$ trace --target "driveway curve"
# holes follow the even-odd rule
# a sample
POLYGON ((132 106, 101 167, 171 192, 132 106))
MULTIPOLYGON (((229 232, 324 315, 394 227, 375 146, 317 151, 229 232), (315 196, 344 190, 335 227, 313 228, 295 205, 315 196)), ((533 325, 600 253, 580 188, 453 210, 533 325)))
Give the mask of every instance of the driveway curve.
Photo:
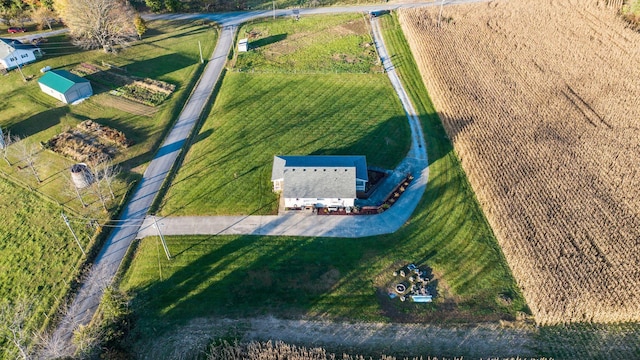
MULTIPOLYGON (((118 227, 114 228, 96 259, 92 268, 84 278, 77 294, 62 316, 57 328, 50 337, 48 352, 57 356, 72 355, 75 348, 70 342, 74 330, 90 322, 99 304, 104 290, 112 281, 125 255, 134 239, 154 234, 154 229, 150 226, 152 219, 146 218, 147 212, 202 114, 225 65, 238 26, 246 21, 272 15, 272 11, 253 11, 247 12, 208 14, 181 14, 147 15, 146 19, 186 20, 207 19, 218 22, 223 27, 218 43, 203 73, 174 126, 153 159, 124 209, 118 227)), ((372 23, 379 53, 392 82, 401 99, 411 125, 412 135, 412 146, 408 155, 395 170, 396 174, 412 173, 415 179, 393 207, 381 214, 369 216, 326 216, 318 226, 318 216, 308 217, 292 214, 277 217, 261 216, 197 218, 161 218, 159 224, 164 234, 234 234, 321 236, 340 237, 356 237, 376 235, 395 231, 406 222, 417 205, 425 189, 428 176, 428 164, 425 145, 419 120, 404 90, 386 53, 376 19, 372 23), (182 229, 174 232, 169 231, 168 223, 172 229, 182 229)), ((407 8, 439 5, 433 2, 414 2, 325 8, 299 9, 301 15, 364 12, 373 10, 407 8)), ((276 10, 276 16, 289 16, 293 14, 292 10, 276 10)), ((447 4, 486 1, 482 0, 449 0, 447 4)))
POLYGON ((406 157, 386 180, 399 182, 407 174, 412 174, 414 178, 409 187, 392 207, 381 214, 356 216, 319 216, 297 212, 289 212, 282 215, 224 216, 190 216, 157 218, 147 217, 137 233, 138 239, 159 234, 154 224, 156 220, 161 233, 165 235, 228 235, 235 234, 336 237, 353 238, 379 235, 395 232, 407 221, 417 206, 425 190, 428 177, 428 162, 424 137, 420 120, 400 80, 387 52, 381 32, 378 18, 371 18, 370 22, 376 48, 393 87, 400 99, 410 125, 411 135, 411 147, 406 157))

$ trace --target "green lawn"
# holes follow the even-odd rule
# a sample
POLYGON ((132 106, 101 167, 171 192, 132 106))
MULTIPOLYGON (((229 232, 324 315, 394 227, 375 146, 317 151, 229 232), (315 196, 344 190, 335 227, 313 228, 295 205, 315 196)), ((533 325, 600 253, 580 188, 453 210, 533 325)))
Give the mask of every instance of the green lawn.
MULTIPOLYGON (((300 317, 365 321, 443 323, 452 324, 515 318, 528 310, 434 110, 397 23, 386 23, 385 36, 411 96, 421 114, 430 157, 430 179, 424 196, 410 221, 395 234, 358 239, 239 236, 171 237, 166 240, 175 259, 167 261, 159 250, 157 238, 142 240, 120 286, 135 295, 133 306, 138 321, 132 337, 141 344, 168 333, 196 318, 211 316, 238 317, 272 314, 277 317, 300 317), (433 304, 411 304, 390 301, 386 295, 386 286, 396 268, 411 262, 430 266, 434 272, 438 297, 433 304)), ((185 160, 185 168, 178 175, 163 209, 167 216, 191 207, 201 213, 214 213, 211 201, 224 201, 225 196, 235 196, 236 188, 268 188, 270 157, 280 149, 310 153, 366 153, 374 164, 390 167, 405 155, 406 145, 383 151, 374 151, 387 143, 380 136, 376 142, 368 141, 369 133, 346 125, 335 133, 354 139, 345 145, 324 146, 328 129, 316 130, 325 119, 326 108, 296 107, 290 96, 305 91, 299 98, 309 98, 312 106, 338 89, 324 84, 342 79, 346 88, 365 86, 370 90, 352 96, 352 89, 330 98, 342 103, 331 110, 337 118, 348 118, 360 113, 345 105, 376 89, 378 84, 389 81, 376 75, 340 75, 250 74, 228 73, 218 99, 197 143, 185 160), (304 114, 306 121, 282 123, 279 108, 291 109, 282 113, 304 114), (208 195, 206 182, 216 183, 219 176, 234 186, 209 189, 220 194, 208 195), (306 83, 323 85, 286 90, 291 84, 306 83), (301 132, 309 134, 304 142, 295 135, 301 132), (365 83, 366 78, 378 79, 365 83)), ((406 123, 404 116, 389 121, 406 123)), ((381 136, 395 127, 380 129, 381 136)), ((377 131, 376 127, 366 126, 367 131, 377 131)), ((267 203, 264 198, 254 208, 267 203)), ((369 106, 380 103, 366 101, 369 106)))
POLYGON ((382 69, 379 63, 370 33, 368 19, 361 14, 345 14, 329 16, 309 16, 297 21, 285 18, 272 21, 258 21, 247 23, 240 28, 238 38, 248 38, 251 51, 238 54, 235 70, 241 71, 289 73, 295 72, 310 73, 345 73, 381 73, 382 69))
MULTIPOLYGON (((44 58, 35 63, 25 66, 22 73, 32 80, 25 83, 17 70, 2 79, 3 83, 0 89, 0 125, 4 131, 26 138, 25 142, 35 144, 46 141, 54 135, 74 127, 81 121, 89 119, 122 131, 133 141, 134 145, 119 153, 114 160, 124 171, 116 185, 118 198, 122 196, 133 181, 137 180, 159 144, 168 126, 172 123, 194 84, 203 67, 199 62, 198 40, 202 42, 204 54, 211 54, 217 35, 216 30, 206 25, 189 23, 149 22, 149 34, 139 42, 116 55, 106 54, 101 51, 81 51, 71 45, 65 36, 54 37, 40 46, 46 54, 44 58), (162 80, 176 85, 176 92, 150 116, 132 114, 116 106, 109 106, 113 97, 107 94, 104 89, 93 84, 96 95, 78 105, 67 106, 40 91, 37 82, 40 68, 46 65, 56 68, 71 69, 82 61, 100 65, 104 62, 126 68, 128 74, 162 80)), ((45 150, 39 152, 36 167, 43 182, 39 183, 27 170, 20 170, 24 165, 20 152, 10 150, 11 167, 2 160, 0 170, 14 181, 24 183, 56 201, 86 215, 103 217, 96 197, 85 194, 91 206, 85 210, 70 191, 66 176, 72 160, 45 150)), ((118 204, 117 200, 110 204, 111 210, 118 204)))
POLYGON ((359 14, 335 16, 308 17, 296 22, 289 19, 271 20, 246 24, 239 29, 240 34, 256 33, 252 41, 253 51, 236 55, 234 67, 226 74, 212 109, 169 189, 159 211, 163 215, 271 214, 277 211, 277 197, 271 190, 271 168, 274 155, 293 154, 351 154, 366 155, 368 164, 392 169, 409 150, 409 127, 399 100, 394 92, 386 75, 376 71, 378 60, 372 46, 363 47, 372 41, 368 31, 368 24, 359 14), (344 58, 357 58, 359 62, 347 63, 344 58))
POLYGON ((251 74, 230 72, 226 75, 213 109, 196 139, 166 196, 160 212, 164 215, 203 215, 273 213, 277 210, 277 196, 273 193, 270 181, 273 156, 285 154, 365 154, 369 164, 391 168, 402 159, 408 148, 409 129, 400 104, 385 76, 378 74, 307 75, 251 74))
MULTIPOLYGON (((27 324, 29 330, 39 330, 59 305, 59 300, 64 298, 69 288, 69 284, 77 275, 83 256, 72 235, 62 220, 59 207, 8 181, 4 177, 0 177, 0 212, 1 216, 0 229, 0 306, 25 300, 33 305, 27 324)), ((87 248, 93 231, 72 218, 71 222, 83 247, 87 248)), ((0 336, 0 358, 16 358, 15 348, 0 336)))

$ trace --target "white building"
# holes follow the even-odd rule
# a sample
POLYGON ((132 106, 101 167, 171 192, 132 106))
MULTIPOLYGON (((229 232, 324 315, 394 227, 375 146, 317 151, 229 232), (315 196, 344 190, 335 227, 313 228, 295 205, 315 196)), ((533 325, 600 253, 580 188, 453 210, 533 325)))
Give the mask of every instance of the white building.
POLYGON ((16 39, 0 38, 0 68, 10 70, 31 62, 35 61, 43 55, 39 48, 31 44, 25 44, 16 39))
POLYGON ((243 39, 240 39, 238 45, 238 51, 241 52, 247 52, 249 48, 248 41, 247 37, 243 39))
POLYGON ((275 156, 273 165, 272 174, 273 192, 281 192, 284 199, 284 207, 289 208, 312 207, 320 208, 325 207, 353 207, 358 192, 363 192, 368 181, 366 158, 362 156, 275 156))
POLYGON ((64 70, 50 70, 41 77, 38 82, 40 87, 43 92, 67 104, 72 103, 77 100, 90 97, 93 93, 89 80, 83 78, 64 70))

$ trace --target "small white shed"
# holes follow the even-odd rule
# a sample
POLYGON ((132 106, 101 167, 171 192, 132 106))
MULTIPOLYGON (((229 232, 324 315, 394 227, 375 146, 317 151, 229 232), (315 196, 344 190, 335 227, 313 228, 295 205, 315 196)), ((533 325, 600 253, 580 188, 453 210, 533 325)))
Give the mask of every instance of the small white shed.
POLYGON ((90 97, 93 93, 91 85, 88 80, 64 70, 52 70, 45 73, 38 81, 40 87, 43 92, 65 103, 70 104, 77 100, 90 97))
POLYGON ((241 52, 247 52, 249 48, 248 41, 247 37, 243 39, 240 39, 238 45, 238 51, 241 52))

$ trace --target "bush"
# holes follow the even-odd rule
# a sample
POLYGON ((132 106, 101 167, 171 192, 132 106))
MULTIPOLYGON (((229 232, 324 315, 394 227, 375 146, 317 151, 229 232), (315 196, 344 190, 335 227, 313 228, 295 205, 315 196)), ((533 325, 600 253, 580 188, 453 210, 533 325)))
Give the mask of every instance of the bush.
POLYGON ((179 0, 165 0, 165 8, 166 8, 168 12, 178 12, 181 8, 181 4, 179 0))
POLYGON ((156 12, 160 12, 162 9, 163 11, 163 4, 161 0, 145 0, 145 2, 147 6, 151 11, 156 12))

